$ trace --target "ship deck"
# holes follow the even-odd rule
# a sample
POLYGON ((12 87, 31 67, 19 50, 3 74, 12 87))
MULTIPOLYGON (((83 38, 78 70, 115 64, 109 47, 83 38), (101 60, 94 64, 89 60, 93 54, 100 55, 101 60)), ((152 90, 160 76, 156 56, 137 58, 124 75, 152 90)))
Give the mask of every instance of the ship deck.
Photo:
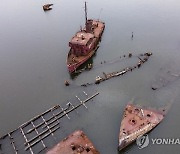
POLYGON ((68 55, 67 64, 71 64, 70 65, 77 63, 81 61, 89 55, 83 56, 77 56, 71 53, 68 55))
POLYGON ((92 56, 93 55, 95 50, 90 51, 87 55, 81 56, 77 56, 74 54, 70 53, 68 56, 67 61, 67 65, 70 65, 68 64, 72 65, 82 61, 87 58, 92 56))

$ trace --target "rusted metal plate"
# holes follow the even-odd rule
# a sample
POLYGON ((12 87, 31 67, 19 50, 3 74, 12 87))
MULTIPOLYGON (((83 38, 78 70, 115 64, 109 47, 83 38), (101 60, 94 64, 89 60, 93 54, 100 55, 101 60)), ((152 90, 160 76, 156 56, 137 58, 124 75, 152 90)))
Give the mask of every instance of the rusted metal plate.
POLYGON ((164 117, 166 111, 164 110, 160 111, 149 109, 147 109, 130 104, 128 104, 125 109, 122 122, 121 122, 119 138, 119 148, 118 146, 119 151, 121 150, 138 138, 140 136, 150 131, 151 130, 161 122, 164 117))
POLYGON ((78 130, 60 142, 47 152, 46 154, 99 154, 99 153, 95 148, 92 143, 84 133, 83 131, 78 130))
POLYGON ((80 31, 76 33, 74 37, 73 37, 69 43, 71 44, 69 45, 73 44, 82 45, 86 45, 89 40, 94 37, 94 35, 90 33, 86 33, 85 31, 80 31))
POLYGON ((76 34, 71 40, 69 43, 69 45, 71 48, 68 54, 67 60, 67 64, 69 72, 71 73, 73 72, 80 66, 93 56, 96 51, 98 48, 98 44, 100 41, 105 27, 105 23, 103 22, 90 19, 88 20, 87 21, 84 30, 81 30, 78 32, 76 34), (92 30, 89 30, 90 29, 92 30))

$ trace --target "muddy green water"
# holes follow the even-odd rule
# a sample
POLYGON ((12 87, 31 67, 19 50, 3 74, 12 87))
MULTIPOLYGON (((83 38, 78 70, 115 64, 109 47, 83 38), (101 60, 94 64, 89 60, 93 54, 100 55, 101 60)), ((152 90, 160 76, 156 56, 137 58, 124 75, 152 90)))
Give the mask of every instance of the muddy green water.
MULTIPOLYGON (((180 138, 180 101, 180 79, 157 91, 151 91, 151 84, 159 72, 160 68, 171 67, 178 70, 180 65, 180 2, 177 0, 151 0, 147 1, 137 0, 114 0, 110 1, 106 0, 92 0, 88 2, 88 18, 99 18, 106 23, 106 28, 103 35, 102 41, 96 55, 93 59, 94 66, 99 65, 101 61, 110 60, 128 53, 138 54, 148 51, 153 52, 153 56, 139 69, 120 77, 107 81, 97 86, 90 87, 101 93, 95 98, 93 103, 88 104, 89 109, 79 116, 72 121, 67 121, 67 127, 62 129, 67 135, 76 129, 82 129, 93 142, 97 149, 103 154, 117 154, 119 127, 124 108, 128 102, 133 99, 135 103, 147 106, 159 107, 172 102, 172 107, 163 122, 149 134, 150 138, 164 137, 165 138, 180 138), (134 32, 134 40, 131 39, 131 32, 134 32)), ((108 72, 117 71, 127 64, 133 63, 131 60, 103 66, 83 73, 73 80, 71 80, 66 67, 66 57, 69 50, 68 42, 75 33, 84 22, 83 0, 63 0, 59 1, 49 0, 1 0, 0 21, 0 136, 1 136, 16 128, 21 124, 56 104, 60 104, 65 102, 82 89, 78 86, 85 82, 91 82, 98 75, 102 74, 103 71, 108 72), (42 5, 46 3, 53 3, 53 9, 48 12, 43 12, 42 5), (68 80, 73 84, 68 87, 64 87, 64 80, 68 80)), ((142 153, 168 154, 171 153, 175 154, 180 152, 180 145, 154 145, 150 144, 147 148, 140 150, 134 144, 121 153, 137 154, 142 153)))

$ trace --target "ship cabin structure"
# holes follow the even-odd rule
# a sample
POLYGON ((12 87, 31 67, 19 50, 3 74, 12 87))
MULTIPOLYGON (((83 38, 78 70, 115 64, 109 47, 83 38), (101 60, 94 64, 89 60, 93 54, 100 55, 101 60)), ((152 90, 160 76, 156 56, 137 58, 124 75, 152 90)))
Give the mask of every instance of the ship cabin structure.
POLYGON ((76 69, 86 62, 86 61, 92 57, 98 48, 98 44, 101 39, 101 37, 105 27, 105 23, 98 20, 88 19, 87 16, 87 12, 86 1, 85 3, 85 26, 82 30, 82 28, 74 35, 69 43, 70 49, 67 59, 67 66, 70 73, 76 72, 76 69))
POLYGON ((104 29, 105 24, 103 22, 97 21, 90 19, 86 21, 86 25, 84 29, 77 32, 74 37, 73 37, 69 43, 69 45, 71 48, 71 54, 78 57, 79 56, 85 56, 89 54, 97 45, 104 29))

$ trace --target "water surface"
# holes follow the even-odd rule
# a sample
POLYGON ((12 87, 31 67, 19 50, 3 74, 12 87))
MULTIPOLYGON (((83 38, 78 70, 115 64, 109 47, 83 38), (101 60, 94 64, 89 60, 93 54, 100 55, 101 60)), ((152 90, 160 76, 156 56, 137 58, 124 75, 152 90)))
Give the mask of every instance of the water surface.
MULTIPOLYGON (((172 108, 162 123, 150 133, 150 137, 154 138, 159 137, 175 138, 180 137, 179 131, 180 127, 179 97, 180 89, 180 79, 165 87, 157 91, 151 91, 151 85, 161 68, 165 68, 169 65, 178 70, 180 63, 180 5, 179 1, 175 0, 158 1, 154 0, 147 1, 135 0, 112 0, 114 1, 102 0, 98 1, 92 0, 88 2, 88 18, 99 18, 105 22, 106 26, 100 46, 93 60, 94 66, 99 65, 101 61, 110 60, 129 53, 137 54, 149 51, 153 52, 153 56, 139 69, 120 77, 105 82, 97 86, 92 86, 101 94, 94 99, 94 103, 88 105, 88 111, 82 111, 81 116, 76 117, 74 121, 68 122, 67 127, 62 129, 67 135, 76 129, 83 129, 98 149, 103 154, 117 154, 119 127, 124 108, 129 101, 133 99, 135 103, 141 104, 147 106, 153 106, 157 107, 165 105, 169 103, 173 103, 172 108), (132 31, 134 35, 133 41, 131 38, 132 31)), ((110 65, 106 65, 90 71, 85 71, 76 78, 71 80, 66 67, 66 57, 69 50, 68 42, 71 38, 84 22, 83 1, 79 0, 74 1, 70 0, 55 1, 15 0, 16 1, 5 0, 1 0, 1 11, 0 16, 1 22, 0 27, 0 125, 0 135, 4 135, 26 121, 56 104, 62 104, 82 90, 79 86, 83 83, 92 81, 98 75, 102 74, 103 71, 110 72, 113 70, 119 70, 123 65, 131 63, 131 61, 126 61, 110 65), (53 3, 53 9, 47 13, 42 10, 42 5, 46 3, 53 3), (65 88, 64 80, 70 80, 71 86, 65 88)), ((177 153, 180 147, 175 145, 151 145, 140 151, 134 143, 133 145, 126 149, 123 153, 177 153)))

